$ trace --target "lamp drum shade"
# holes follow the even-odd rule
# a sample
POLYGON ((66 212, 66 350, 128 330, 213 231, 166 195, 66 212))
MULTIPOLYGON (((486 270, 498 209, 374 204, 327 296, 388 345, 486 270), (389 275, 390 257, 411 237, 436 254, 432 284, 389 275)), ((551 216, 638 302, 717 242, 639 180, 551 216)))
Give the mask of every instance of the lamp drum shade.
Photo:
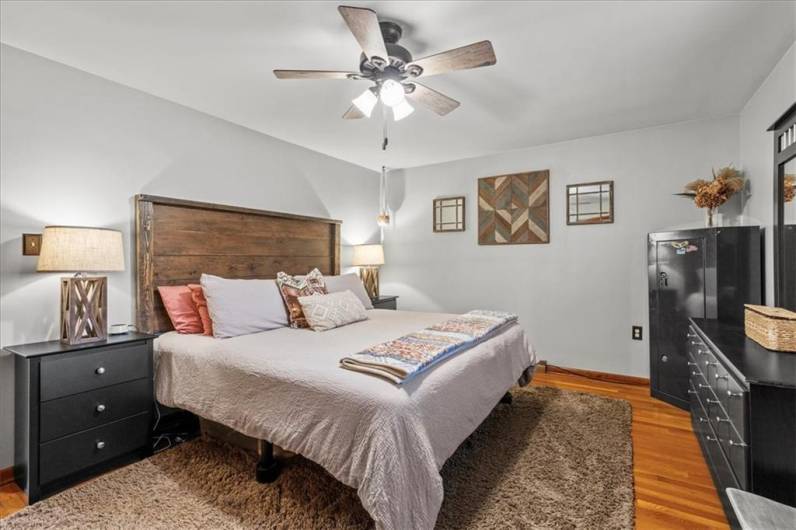
POLYGON ((41 247, 36 271, 43 272, 81 272, 124 271, 124 258, 122 236, 121 231, 99 228, 68 226, 46 226, 43 231, 41 247))
POLYGON ((384 264, 384 254, 382 244, 372 244, 370 245, 358 245, 353 247, 352 266, 378 266, 384 264))

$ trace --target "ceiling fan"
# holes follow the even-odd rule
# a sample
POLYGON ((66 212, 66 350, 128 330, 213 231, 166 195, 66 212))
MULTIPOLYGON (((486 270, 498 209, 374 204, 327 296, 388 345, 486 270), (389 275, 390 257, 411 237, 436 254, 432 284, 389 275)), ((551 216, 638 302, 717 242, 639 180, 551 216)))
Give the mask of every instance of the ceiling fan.
POLYGON ((375 83, 352 101, 352 106, 343 114, 343 119, 358 119, 371 116, 373 109, 379 100, 392 110, 394 119, 398 121, 411 114, 415 109, 408 101, 425 106, 442 117, 457 108, 461 103, 416 81, 420 77, 426 77, 454 71, 493 65, 497 62, 491 42, 486 40, 415 60, 409 51, 398 43, 402 35, 402 29, 398 24, 388 21, 379 22, 376 12, 370 9, 338 5, 338 10, 363 51, 360 59, 359 72, 314 70, 273 70, 277 79, 316 79, 365 80, 375 83))

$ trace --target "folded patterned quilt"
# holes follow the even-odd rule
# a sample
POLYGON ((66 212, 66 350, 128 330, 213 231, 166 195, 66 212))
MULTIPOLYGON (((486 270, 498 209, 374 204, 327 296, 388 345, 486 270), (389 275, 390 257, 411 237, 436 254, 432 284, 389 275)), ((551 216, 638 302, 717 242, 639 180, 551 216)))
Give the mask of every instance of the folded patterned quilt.
POLYGON ((494 331, 517 320, 517 315, 497 311, 475 310, 429 327, 371 347, 340 360, 341 367, 347 369, 381 377, 399 385, 403 384, 447 358, 463 351, 483 340, 494 331))

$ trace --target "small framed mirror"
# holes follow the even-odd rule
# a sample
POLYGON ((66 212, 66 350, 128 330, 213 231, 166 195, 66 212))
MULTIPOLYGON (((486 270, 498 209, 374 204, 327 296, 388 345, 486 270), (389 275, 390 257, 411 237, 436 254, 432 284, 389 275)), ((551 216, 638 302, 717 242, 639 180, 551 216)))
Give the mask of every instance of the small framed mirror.
POLYGON ((433 232, 457 232, 465 230, 465 197, 458 197, 434 199, 433 204, 433 232))
POLYGON ((567 225, 605 224, 614 223, 613 180, 569 185, 567 187, 567 225))

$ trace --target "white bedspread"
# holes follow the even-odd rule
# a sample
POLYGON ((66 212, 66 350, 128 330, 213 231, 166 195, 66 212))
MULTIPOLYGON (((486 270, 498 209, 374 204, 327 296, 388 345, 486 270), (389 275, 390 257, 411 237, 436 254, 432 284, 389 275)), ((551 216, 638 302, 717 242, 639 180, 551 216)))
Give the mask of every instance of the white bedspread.
POLYGON ((442 480, 439 474, 442 465, 484 419, 535 358, 521 327, 515 323, 498 332, 494 337, 446 361, 400 388, 382 379, 342 369, 338 366, 340 358, 375 344, 404 335, 454 316, 447 314, 381 310, 369 310, 368 320, 324 332, 285 328, 227 339, 167 333, 156 339, 156 397, 162 404, 191 411, 255 438, 266 439, 283 448, 303 455, 319 464, 340 481, 357 489, 362 504, 381 529, 433 529, 443 498, 442 480))

